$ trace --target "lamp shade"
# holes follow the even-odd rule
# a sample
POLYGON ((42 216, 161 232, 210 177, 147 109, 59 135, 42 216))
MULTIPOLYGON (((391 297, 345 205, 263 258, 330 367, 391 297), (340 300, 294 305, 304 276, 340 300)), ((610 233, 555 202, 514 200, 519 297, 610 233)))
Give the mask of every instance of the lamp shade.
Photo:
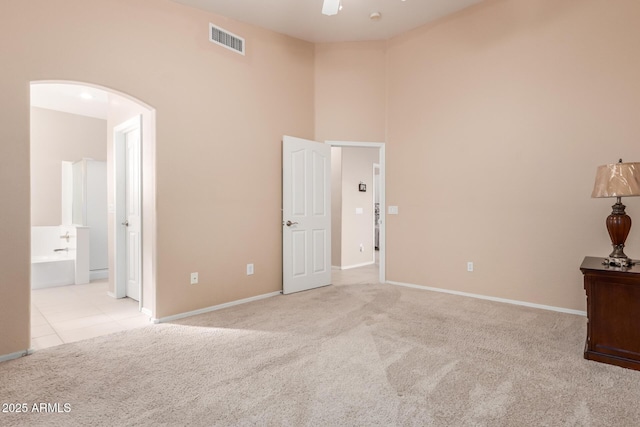
POLYGON ((619 163, 604 165, 598 167, 593 191, 591 196, 592 198, 640 196, 640 163, 625 163, 619 162, 619 163))

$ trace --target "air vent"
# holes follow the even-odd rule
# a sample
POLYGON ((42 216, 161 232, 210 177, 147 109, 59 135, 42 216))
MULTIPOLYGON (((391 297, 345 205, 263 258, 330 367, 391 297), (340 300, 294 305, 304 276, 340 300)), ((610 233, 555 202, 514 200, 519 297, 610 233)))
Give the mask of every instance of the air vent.
POLYGON ((210 23, 210 29, 209 40, 214 43, 238 53, 245 55, 245 42, 244 38, 238 36, 225 30, 210 23))

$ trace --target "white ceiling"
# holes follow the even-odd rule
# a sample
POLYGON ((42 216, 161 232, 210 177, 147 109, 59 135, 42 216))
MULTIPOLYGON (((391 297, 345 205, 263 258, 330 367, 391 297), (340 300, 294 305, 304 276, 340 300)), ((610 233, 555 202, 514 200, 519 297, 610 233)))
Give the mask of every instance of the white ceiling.
POLYGON ((342 0, 343 9, 337 15, 331 16, 321 15, 323 0, 172 0, 179 3, 202 9, 240 21, 255 25, 311 42, 323 42, 385 40, 434 20, 482 1, 476 0, 342 0), (379 12, 382 18, 374 22, 369 17, 372 12, 379 12))
POLYGON ((31 87, 30 97, 32 106, 102 119, 107 119, 109 104, 109 97, 106 91, 92 87, 73 84, 47 83, 33 83, 31 87))

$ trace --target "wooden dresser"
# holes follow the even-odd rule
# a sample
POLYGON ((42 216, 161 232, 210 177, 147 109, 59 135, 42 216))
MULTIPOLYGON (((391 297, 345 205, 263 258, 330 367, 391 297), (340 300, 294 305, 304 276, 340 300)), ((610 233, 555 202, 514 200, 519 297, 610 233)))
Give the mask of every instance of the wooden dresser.
POLYGON ((584 358, 640 371, 640 264, 627 268, 610 267, 602 264, 604 258, 586 257, 580 268, 584 276, 584 286, 587 298, 587 308, 588 324, 584 358))

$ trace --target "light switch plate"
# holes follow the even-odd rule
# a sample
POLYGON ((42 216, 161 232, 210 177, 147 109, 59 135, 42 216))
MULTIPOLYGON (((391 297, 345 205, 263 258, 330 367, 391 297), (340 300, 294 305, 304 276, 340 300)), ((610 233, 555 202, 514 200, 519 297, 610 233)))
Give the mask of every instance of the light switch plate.
POLYGON ((395 215, 399 214, 399 211, 398 206, 388 206, 388 214, 391 215, 395 215))

